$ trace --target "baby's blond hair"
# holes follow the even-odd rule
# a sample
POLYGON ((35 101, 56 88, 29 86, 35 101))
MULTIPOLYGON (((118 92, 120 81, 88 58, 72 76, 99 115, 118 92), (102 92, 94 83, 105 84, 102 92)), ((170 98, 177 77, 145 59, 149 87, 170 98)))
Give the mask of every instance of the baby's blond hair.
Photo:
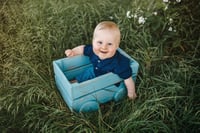
POLYGON ((120 31, 117 25, 118 24, 113 23, 115 22, 109 21, 103 21, 99 23, 96 27, 94 31, 93 38, 95 38, 95 35, 97 31, 102 30, 109 29, 107 30, 112 30, 113 32, 116 36, 118 40, 117 40, 120 44, 120 38, 121 36, 120 31))

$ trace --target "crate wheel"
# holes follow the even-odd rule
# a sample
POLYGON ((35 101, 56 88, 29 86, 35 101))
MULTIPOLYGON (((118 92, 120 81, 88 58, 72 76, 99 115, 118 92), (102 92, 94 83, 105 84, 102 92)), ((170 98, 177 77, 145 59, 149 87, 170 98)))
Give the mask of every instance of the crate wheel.
POLYGON ((115 94, 114 97, 114 101, 116 101, 116 102, 122 99, 125 95, 125 93, 124 88, 120 88, 115 94))
POLYGON ((86 112, 95 111, 99 109, 99 103, 98 105, 97 101, 89 101, 85 103, 80 107, 79 113, 80 112, 86 112))

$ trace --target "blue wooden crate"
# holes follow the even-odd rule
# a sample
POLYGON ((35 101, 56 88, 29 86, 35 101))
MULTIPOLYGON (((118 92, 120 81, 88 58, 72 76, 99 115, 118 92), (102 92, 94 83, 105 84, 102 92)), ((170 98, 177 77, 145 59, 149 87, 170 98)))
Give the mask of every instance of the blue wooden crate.
MULTIPOLYGON (((87 56, 79 55, 80 56, 76 56, 68 58, 64 58, 53 61, 53 64, 55 79, 57 87, 65 102, 67 104, 71 111, 82 112, 84 112, 95 111, 99 109, 99 104, 105 103, 112 100, 117 101, 121 100, 127 93, 125 85, 122 79, 118 76, 116 74, 110 73, 105 74, 90 80, 85 81, 81 83, 76 83, 78 82, 73 83, 69 82, 75 77, 80 74, 86 69, 93 66, 92 65, 88 57, 87 56), (115 85, 118 84, 120 85, 115 85)), ((121 49, 119 47, 118 51, 122 54, 130 59, 130 65, 132 69, 132 77, 135 82, 136 78, 139 66, 138 62, 136 61, 127 54, 121 49)))

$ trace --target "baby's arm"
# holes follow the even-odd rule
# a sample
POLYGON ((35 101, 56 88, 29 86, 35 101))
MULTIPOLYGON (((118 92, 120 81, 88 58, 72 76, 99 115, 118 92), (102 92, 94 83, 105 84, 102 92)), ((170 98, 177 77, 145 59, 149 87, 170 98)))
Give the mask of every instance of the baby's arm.
POLYGON ((81 45, 79 46, 78 46, 72 49, 69 49, 65 50, 65 55, 68 57, 79 55, 83 54, 84 49, 85 45, 81 45))
POLYGON ((128 96, 129 98, 134 100, 137 96, 135 90, 135 84, 132 78, 133 77, 129 77, 129 78, 124 80, 128 93, 128 96))

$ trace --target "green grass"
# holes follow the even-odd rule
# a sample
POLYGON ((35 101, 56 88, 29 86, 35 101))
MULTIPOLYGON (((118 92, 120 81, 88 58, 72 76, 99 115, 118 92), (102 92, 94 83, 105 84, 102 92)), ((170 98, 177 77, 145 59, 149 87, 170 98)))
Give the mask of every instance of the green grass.
POLYGON ((0 3, 0 45, 1 52, 0 57, 0 131, 4 133, 11 132, 54 132, 92 132, 102 133, 115 132, 120 133, 139 132, 163 132, 167 133, 174 132, 200 132, 200 83, 200 70, 199 66, 200 58, 200 24, 200 12, 199 8, 200 2, 197 0, 182 0, 179 4, 175 0, 165 4, 162 0, 127 0, 122 2, 118 0, 59 0, 55 1, 51 0, 3 0, 0 3), (78 45, 91 43, 92 34, 96 24, 104 20, 111 20, 115 22, 119 25, 122 35, 120 47, 130 54, 134 58, 139 62, 140 66, 136 84, 136 89, 138 97, 135 101, 131 101, 126 98, 117 103, 111 102, 105 105, 105 109, 102 109, 97 112, 81 114, 70 112, 59 93, 55 85, 54 76, 52 66, 52 61, 61 58, 65 57, 64 50, 78 45), (142 15, 145 19, 145 24, 139 24, 137 19, 142 15), (128 10, 130 13, 127 18, 128 10))

